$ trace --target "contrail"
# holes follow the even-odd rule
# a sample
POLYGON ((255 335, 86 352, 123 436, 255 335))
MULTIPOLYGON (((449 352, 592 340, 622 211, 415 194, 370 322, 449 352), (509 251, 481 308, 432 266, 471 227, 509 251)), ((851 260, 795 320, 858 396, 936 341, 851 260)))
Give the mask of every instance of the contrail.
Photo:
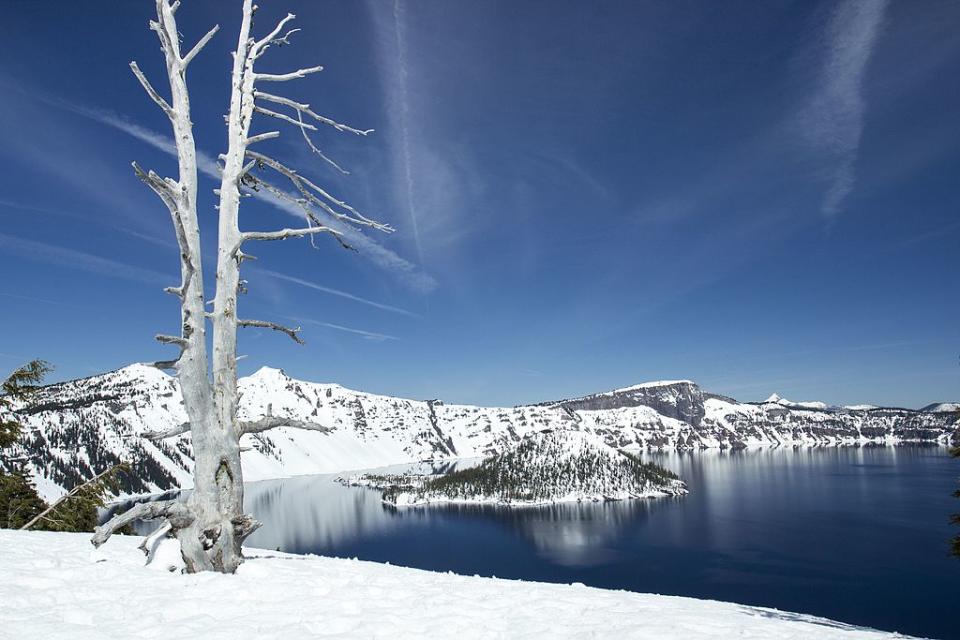
POLYGON ((382 342, 390 340, 399 340, 396 336, 363 330, 327 322, 305 318, 291 317, 292 320, 303 323, 307 323, 325 327, 357 335, 371 341, 382 342))
POLYGON ((415 189, 412 168, 409 134, 408 66, 407 61, 407 49, 402 22, 402 13, 401 0, 394 0, 393 11, 394 28, 398 52, 399 78, 400 132, 403 167, 406 191, 406 201, 411 223, 411 227, 420 264, 423 265, 423 255, 417 219, 416 208, 414 193, 415 189))
POLYGON ((401 308, 374 301, 340 290, 325 286, 306 280, 267 269, 255 268, 249 270, 254 273, 258 273, 304 286, 309 288, 371 306, 380 309, 413 317, 422 317, 414 313, 401 308))
POLYGON ((834 157, 834 172, 822 206, 822 213, 829 221, 839 213, 842 204, 854 187, 857 155, 863 133, 866 104, 863 88, 867 67, 880 33, 888 0, 849 0, 836 8, 828 26, 828 47, 822 69, 821 84, 812 104, 812 126, 815 143, 834 157))

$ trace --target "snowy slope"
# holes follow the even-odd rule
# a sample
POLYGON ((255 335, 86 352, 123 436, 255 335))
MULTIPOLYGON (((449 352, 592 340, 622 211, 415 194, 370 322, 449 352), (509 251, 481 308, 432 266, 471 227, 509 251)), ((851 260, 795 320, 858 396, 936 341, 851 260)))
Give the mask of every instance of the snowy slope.
MULTIPOLYGON (((657 382, 551 403, 505 408, 446 404, 438 400, 418 401, 353 391, 339 385, 298 381, 278 369, 264 368, 239 381, 241 419, 260 417, 269 413, 331 426, 331 434, 283 428, 243 437, 244 478, 251 481, 295 475, 365 469, 413 461, 490 456, 520 441, 524 436, 547 429, 583 432, 601 437, 608 445, 633 451, 652 448, 700 449, 787 445, 820 445, 916 442, 948 443, 957 431, 957 414, 899 409, 846 410, 786 406, 778 402, 751 404, 707 393, 690 381, 657 382)), ((132 365, 110 373, 42 388, 21 413, 27 428, 20 452, 32 456, 32 470, 43 495, 50 498, 121 459, 132 463, 135 476, 124 489, 129 493, 145 493, 190 486, 192 462, 189 434, 154 443, 140 436, 146 431, 170 429, 186 420, 176 379, 146 365, 132 365)))
POLYGON ((773 393, 764 403, 774 403, 789 407, 813 409, 824 410, 829 408, 827 404, 819 401, 794 402, 781 397, 777 393, 773 393))
POLYGON ((876 640, 903 636, 854 627, 810 616, 721 602, 562 585, 441 574, 368 562, 247 550, 248 561, 233 575, 181 575, 143 566, 144 556, 135 548, 141 538, 118 536, 96 552, 89 545, 88 534, 0 531, 0 561, 4 579, 0 581, 0 636, 21 640, 143 638, 203 638, 207 640, 284 639, 320 637, 386 639, 456 638, 461 639, 603 638, 665 640, 698 640, 735 638, 773 640, 876 640))
POLYGON ((956 412, 960 411, 960 403, 937 403, 926 406, 922 409, 923 411, 936 412, 956 413, 956 412))

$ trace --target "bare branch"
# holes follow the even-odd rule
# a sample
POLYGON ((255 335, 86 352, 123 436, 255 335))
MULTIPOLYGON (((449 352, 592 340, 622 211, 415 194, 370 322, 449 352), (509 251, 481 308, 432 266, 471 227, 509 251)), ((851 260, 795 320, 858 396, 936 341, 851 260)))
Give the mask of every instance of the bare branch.
POLYGON ((176 358, 170 360, 154 362, 153 367, 163 370, 170 370, 177 369, 179 362, 188 348, 189 344, 187 338, 181 337, 159 334, 154 337, 159 342, 166 344, 170 344, 178 346, 180 350, 176 358))
POLYGON ((128 468, 123 464, 117 464, 109 468, 77 486, 59 499, 54 502, 47 508, 39 514, 22 526, 19 530, 28 530, 36 524, 40 519, 47 519, 48 514, 52 513, 62 504, 69 499, 81 492, 86 488, 99 482, 104 478, 115 473, 122 468, 128 468))
POLYGON ((163 518, 170 520, 173 529, 180 529, 189 525, 194 519, 185 505, 178 500, 139 503, 123 513, 116 516, 106 523, 96 528, 91 543, 98 548, 108 540, 115 531, 137 520, 149 520, 163 518))
POLYGON ((277 40, 277 37, 285 25, 296 17, 294 14, 288 13, 275 27, 269 34, 254 44, 251 48, 250 55, 255 59, 262 55, 270 45, 276 42, 289 44, 287 37, 292 33, 300 29, 289 31, 284 37, 277 40))
POLYGON ((264 232, 245 232, 241 234, 241 243, 254 240, 259 241, 271 241, 284 240, 290 238, 297 238, 320 233, 329 233, 336 236, 342 235, 340 232, 323 225, 296 229, 286 228, 278 231, 264 232))
POLYGON ((365 136, 375 131, 372 129, 362 130, 340 123, 329 118, 316 113, 310 109, 310 105, 305 103, 299 103, 284 97, 256 91, 255 98, 265 100, 290 107, 320 122, 328 125, 342 132, 347 132, 365 136))
POLYGON ((150 97, 164 112, 168 117, 173 118, 173 110, 169 103, 157 92, 139 68, 135 61, 131 61, 129 65, 134 74, 144 89, 150 97))
POLYGON ((231 520, 234 530, 235 537, 241 542, 254 532, 261 527, 263 523, 257 520, 248 514, 244 514, 231 520))
MULTIPOLYGON (((280 131, 272 131, 248 137, 246 140, 246 145, 251 145, 265 140, 272 139, 276 138, 280 136, 280 131)), ((243 175, 244 171, 240 174, 243 175)))
POLYGON ((155 192, 164 202, 171 211, 177 210, 177 194, 168 182, 159 177, 156 173, 151 170, 146 172, 134 161, 132 165, 137 177, 155 192))
POLYGON ((169 522, 165 522, 160 527, 146 537, 144 539, 138 547, 147 557, 148 564, 152 561, 159 543, 172 530, 172 526, 169 522))
POLYGON ((284 74, 271 74, 255 73, 255 80, 271 82, 282 82, 302 78, 308 75, 319 72, 323 70, 323 66, 317 66, 313 67, 301 69, 296 71, 284 74))
MULTIPOLYGON (((336 162, 326 155, 314 144, 307 131, 317 131, 317 127, 303 121, 303 111, 297 110, 297 119, 295 120, 285 114, 281 113, 256 105, 254 105, 254 111, 267 116, 279 119, 297 126, 308 145, 316 154, 342 174, 349 175, 349 173, 336 162)), ((241 175, 246 175, 252 167, 248 164, 241 175)), ((337 126, 344 127, 342 130, 354 130, 338 123, 333 123, 337 126)), ((249 144, 256 140, 252 138, 247 140, 249 144)))
POLYGON ((159 334, 155 336, 155 340, 164 344, 173 344, 185 349, 188 345, 188 341, 184 338, 176 336, 172 336, 168 335, 159 334))
POLYGON ((344 175, 349 175, 349 172, 344 169, 337 163, 325 154, 317 147, 315 145, 307 132, 302 116, 303 112, 299 110, 297 112, 297 117, 300 127, 301 133, 311 150, 315 152, 318 156, 344 175))
POLYGON ((168 64, 168 69, 177 69, 182 68, 182 60, 180 54, 179 41, 176 29, 176 23, 172 13, 166 15, 162 10, 158 12, 158 21, 150 21, 149 25, 151 29, 157 33, 168 64))
POLYGON ((298 122, 298 121, 284 114, 273 111, 257 105, 253 108, 255 112, 282 120, 283 120, 301 128, 305 128, 316 131, 316 127, 312 125, 298 122))
POLYGON ((282 37, 271 39, 270 45, 282 46, 291 44, 289 39, 294 33, 302 31, 298 27, 287 31, 282 37))
MULTIPOLYGON (((165 288, 164 291, 178 295, 184 301, 196 270, 193 263, 193 259, 182 217, 183 192, 178 183, 170 179, 162 179, 152 171, 144 172, 135 161, 132 165, 137 176, 159 196, 167 207, 171 216, 180 252, 182 277, 180 286, 176 288, 172 287, 165 288)), ((154 365, 158 368, 165 369, 175 368, 177 360, 159 362, 154 365)))
POLYGON ((294 419, 275 416, 267 416, 254 421, 244 421, 240 422, 240 435, 258 433, 279 427, 288 427, 322 432, 326 433, 334 431, 333 428, 314 423, 294 419))
MULTIPOLYGON (((303 210, 307 226, 324 226, 310 207, 311 200, 306 198, 299 198, 252 174, 248 173, 244 175, 243 185, 253 191, 258 192, 263 189, 278 199, 296 205, 303 210)), ((355 248, 348 244, 341 233, 331 230, 331 234, 342 247, 348 250, 355 250, 355 248)), ((317 248, 315 241, 315 235, 311 234, 309 238, 312 247, 317 248)), ((319 202, 322 207, 330 211, 331 215, 337 214, 331 210, 323 203, 319 202)), ((238 249, 238 259, 245 259, 240 253, 238 249)))
POLYGON ((178 370, 180 358, 179 355, 176 359, 163 361, 157 361, 152 364, 153 367, 160 370, 178 370))
POLYGON ((175 14, 180 5, 180 0, 175 0, 170 6, 170 8, 171 14, 175 14))
POLYGON ((189 432, 191 430, 191 426, 189 422, 184 422, 180 424, 163 431, 157 431, 151 430, 143 432, 141 435, 145 439, 153 441, 164 439, 189 432))
POLYGON ((394 231, 389 225, 375 221, 365 216, 348 204, 332 196, 323 189, 273 158, 247 149, 246 156, 258 160, 260 164, 267 166, 287 177, 303 196, 311 202, 322 208, 333 217, 341 221, 363 226, 368 226, 386 232, 394 231), (354 214, 348 215, 335 211, 327 204, 314 195, 310 190, 315 192, 330 202, 354 214))
POLYGON ((253 320, 237 320, 238 327, 249 327, 266 328, 278 331, 284 333, 297 343, 302 345, 306 343, 297 335, 301 331, 301 327, 291 328, 269 321, 253 320))
POLYGON ((186 68, 192 60, 206 45, 219 30, 219 25, 215 25, 188 53, 187 55, 182 58, 182 67, 186 68))

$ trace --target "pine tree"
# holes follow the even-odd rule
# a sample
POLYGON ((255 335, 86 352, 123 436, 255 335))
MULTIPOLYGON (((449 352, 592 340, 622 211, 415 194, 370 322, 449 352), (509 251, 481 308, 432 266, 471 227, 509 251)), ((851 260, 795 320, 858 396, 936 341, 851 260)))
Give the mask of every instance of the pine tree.
POLYGON ((0 450, 13 444, 19 439, 22 428, 14 413, 13 407, 16 403, 24 401, 37 387, 45 375, 51 371, 52 367, 43 360, 34 360, 14 371, 0 386, 0 442, 0 450))
POLYGON ((0 528, 19 529, 42 512, 47 506, 39 496, 29 477, 22 472, 15 471, 7 473, 0 473, 0 528))
MULTIPOLYGON (((126 464, 118 464, 75 487, 64 497, 48 506, 39 495, 24 465, 26 458, 13 458, 4 453, 0 460, 0 527, 50 530, 55 531, 93 531, 98 522, 98 508, 103 506, 107 496, 116 491, 120 473, 127 470, 126 464)), ((0 452, 16 443, 22 432, 22 426, 16 414, 16 406, 26 401, 53 367, 41 360, 34 360, 13 372, 0 386, 0 452)))
POLYGON ((41 513, 47 506, 38 494, 29 476, 20 467, 20 460, 13 459, 2 450, 16 443, 22 433, 22 426, 15 413, 14 408, 19 403, 24 402, 51 368, 47 363, 41 360, 34 360, 14 371, 0 386, 1 391, 0 396, 0 528, 19 528, 41 513))

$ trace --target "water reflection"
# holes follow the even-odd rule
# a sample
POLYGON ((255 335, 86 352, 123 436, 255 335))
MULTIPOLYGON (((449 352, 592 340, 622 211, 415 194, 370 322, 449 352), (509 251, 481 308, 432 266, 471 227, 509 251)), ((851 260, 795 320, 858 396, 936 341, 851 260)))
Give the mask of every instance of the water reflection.
MULTIPOLYGON (((803 531, 813 536, 836 535, 856 524, 848 505, 881 509, 896 516, 899 503, 909 502, 909 489, 897 464, 898 456, 942 455, 939 448, 842 448, 650 453, 645 456, 678 473, 688 484, 692 493, 686 497, 614 502, 591 502, 509 508, 486 505, 442 505, 398 509, 382 504, 377 490, 341 486, 330 476, 313 476, 248 484, 247 509, 266 524, 250 540, 251 545, 297 552, 336 553, 341 544, 388 534, 393 527, 440 529, 452 522, 491 525, 528 541, 536 554, 551 563, 571 567, 601 566, 624 560, 623 545, 642 544, 659 548, 715 550, 720 555, 734 551, 737 563, 718 562, 712 569, 716 577, 735 580, 742 571, 754 572, 759 561, 769 570, 799 573, 798 562, 767 552, 772 540, 794 539, 803 531)), ((387 468, 386 472, 442 473, 476 463, 469 461, 440 466, 404 465, 387 468)), ((899 523, 906 524, 913 516, 909 509, 899 523)))
MULTIPOLYGON (((530 513, 519 510, 501 510, 497 515, 498 519, 532 542, 539 555, 555 564, 572 567, 598 566, 621 561, 625 557, 611 542, 621 538, 628 528, 640 526, 641 522, 649 516, 654 507, 652 500, 633 500, 625 502, 585 503, 567 503, 537 508, 530 513)), ((683 498, 664 498, 664 500, 679 500, 683 498)))
MULTIPOLYGON (((277 549, 298 553, 324 553, 336 549, 341 542, 373 535, 389 527, 398 514, 381 503, 379 492, 371 489, 345 486, 336 481, 338 474, 306 476, 246 484, 245 490, 245 510, 263 522, 264 526, 249 538, 247 544, 255 547, 277 549)), ((401 465, 377 469, 377 473, 407 473, 434 474, 446 473, 478 463, 472 460, 401 465)))
MULTIPOLYGON (((246 510, 265 523, 249 540, 249 545, 301 553, 331 553, 341 542, 375 536, 395 526, 428 526, 454 520, 468 521, 487 520, 528 540, 539 555, 553 563, 568 566, 593 566, 619 561, 620 555, 608 543, 619 538, 628 527, 635 527, 650 514, 656 500, 636 500, 617 502, 585 502, 508 508, 500 506, 455 504, 400 508, 382 504, 378 490, 361 487, 346 487, 336 481, 336 475, 322 475, 252 483, 246 486, 246 510)), ((388 473, 445 473, 472 465, 475 461, 459 461, 442 465, 403 465, 376 470, 388 473)), ((661 501, 681 500, 684 498, 665 498, 661 501)))

